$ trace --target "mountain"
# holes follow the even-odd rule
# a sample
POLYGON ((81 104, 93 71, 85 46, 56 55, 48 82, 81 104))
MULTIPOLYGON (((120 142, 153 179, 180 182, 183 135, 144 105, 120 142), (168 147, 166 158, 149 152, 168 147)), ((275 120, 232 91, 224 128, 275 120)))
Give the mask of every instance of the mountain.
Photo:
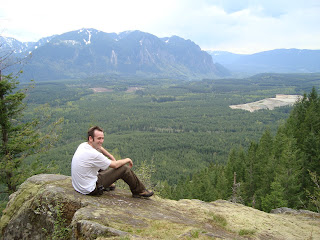
POLYGON ((43 39, 36 43, 21 43, 16 40, 9 40, 16 43, 10 45, 6 38, 2 38, 2 44, 10 47, 18 54, 27 53, 31 52, 32 56, 24 67, 24 72, 23 77, 29 79, 34 79, 38 81, 68 78, 81 78, 95 75, 116 74, 169 77, 184 78, 222 77, 230 73, 219 64, 214 64, 210 55, 193 42, 176 36, 168 38, 159 38, 151 34, 139 31, 130 31, 119 33, 107 33, 93 29, 80 29, 82 30, 73 31, 43 39))
POLYGON ((212 56, 214 63, 219 63, 223 65, 231 71, 236 72, 249 73, 251 74, 268 72, 279 73, 307 73, 320 72, 320 50, 291 49, 277 49, 273 50, 257 53, 253 54, 234 54, 229 52, 217 51, 207 51, 212 56))
POLYGON ((43 38, 37 42, 21 42, 13 38, 8 37, 4 37, 0 36, 0 44, 2 52, 6 52, 11 51, 18 56, 19 56, 20 53, 23 57, 23 55, 27 54, 36 49, 40 46, 44 45, 44 44, 49 42, 54 36, 43 38))

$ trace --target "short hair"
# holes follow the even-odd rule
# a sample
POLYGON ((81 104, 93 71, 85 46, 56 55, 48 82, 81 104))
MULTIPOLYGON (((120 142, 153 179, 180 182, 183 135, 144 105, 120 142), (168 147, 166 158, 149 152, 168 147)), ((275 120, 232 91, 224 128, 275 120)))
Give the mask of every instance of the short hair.
POLYGON ((97 130, 103 132, 103 129, 97 126, 93 126, 95 127, 91 127, 88 131, 88 136, 87 137, 89 142, 89 137, 91 136, 94 140, 94 131, 97 130))

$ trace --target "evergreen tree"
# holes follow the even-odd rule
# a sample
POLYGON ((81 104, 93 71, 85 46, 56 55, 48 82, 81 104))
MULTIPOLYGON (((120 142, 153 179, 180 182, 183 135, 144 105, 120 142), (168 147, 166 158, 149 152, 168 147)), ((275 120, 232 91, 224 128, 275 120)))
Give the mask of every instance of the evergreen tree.
POLYGON ((0 183, 5 185, 9 194, 16 191, 17 186, 23 182, 28 177, 40 170, 40 164, 37 169, 34 165, 22 166, 23 161, 28 155, 33 154, 41 150, 46 150, 52 144, 51 140, 55 140, 57 136, 55 133, 55 128, 60 122, 61 120, 46 128, 49 132, 46 134, 41 133, 39 127, 41 126, 38 118, 27 122, 23 122, 22 117, 22 113, 26 106, 23 101, 26 96, 26 89, 18 89, 18 82, 17 77, 13 77, 12 74, 4 76, 0 75, 0 130, 1 134, 0 151, 1 156, 0 169, 0 183))
POLYGON ((260 140, 257 148, 256 157, 256 161, 253 166, 254 168, 254 180, 256 187, 256 192, 255 190, 257 208, 261 209, 260 208, 261 201, 262 197, 266 194, 270 192, 270 185, 274 178, 275 173, 274 172, 274 166, 273 161, 274 163, 273 148, 273 139, 269 131, 265 131, 260 140))
POLYGON ((222 165, 215 165, 215 172, 217 177, 216 184, 213 186, 216 192, 216 195, 214 199, 211 199, 211 201, 218 199, 226 199, 228 196, 228 190, 229 186, 227 184, 227 179, 225 175, 225 167, 222 165))
POLYGON ((245 154, 242 148, 241 147, 238 151, 234 149, 231 150, 226 167, 226 174, 229 188, 229 196, 231 195, 234 178, 234 173, 236 173, 237 177, 237 182, 244 182, 246 169, 245 160, 245 154))
POLYGON ((252 142, 251 143, 245 158, 245 164, 246 168, 243 186, 243 191, 244 193, 242 197, 243 197, 245 203, 249 206, 255 207, 255 193, 257 189, 257 185, 255 181, 256 176, 255 178, 256 173, 255 166, 257 161, 257 157, 256 153, 258 145, 256 143, 252 142))
POLYGON ((177 185, 172 187, 174 189, 170 192, 172 192, 172 199, 177 200, 187 198, 187 197, 189 194, 192 195, 192 191, 191 193, 192 188, 190 188, 190 185, 191 181, 189 177, 181 178, 183 177, 181 177, 178 182, 177 185))
POLYGON ((274 182, 271 183, 271 192, 265 196, 262 197, 261 206, 262 210, 266 212, 270 212, 270 210, 281 207, 285 207, 287 206, 287 202, 285 199, 285 195, 284 190, 285 190, 281 185, 280 181, 276 178, 274 182))
POLYGON ((315 173, 310 171, 310 175, 311 179, 314 184, 314 190, 312 194, 308 191, 307 190, 307 194, 309 198, 311 203, 314 207, 315 210, 320 213, 320 177, 315 173))
POLYGON ((208 190, 209 189, 211 185, 211 181, 209 180, 215 180, 210 178, 208 175, 208 170, 207 168, 197 174, 194 174, 190 183, 191 187, 190 189, 192 194, 188 195, 187 199, 188 198, 194 198, 206 201, 210 201, 210 194, 208 190))
POLYGON ((166 180, 162 182, 159 182, 157 185, 157 189, 158 193, 161 197, 166 198, 172 199, 173 198, 172 193, 172 188, 168 183, 166 180))
POLYGON ((300 199, 301 199, 303 193, 303 189, 301 187, 301 162, 298 157, 297 153, 296 142, 294 138, 287 136, 283 133, 283 127, 280 127, 278 131, 277 135, 275 139, 275 156, 276 162, 275 167, 275 171, 278 177, 282 187, 285 189, 285 198, 288 203, 288 207, 293 208, 298 208, 301 203, 300 199))
POLYGON ((230 152, 228 157, 228 161, 227 162, 225 171, 227 179, 227 183, 229 187, 229 197, 232 193, 232 188, 234 172, 236 172, 239 170, 237 164, 238 161, 237 150, 233 148, 230 152))
MULTIPOLYGON (((299 161, 301 161, 302 170, 301 175, 301 188, 312 193, 312 182, 309 175, 309 171, 312 171, 318 174, 320 173, 320 105, 320 99, 317 92, 314 86, 312 90, 308 96, 305 94, 301 100, 297 102, 293 110, 290 115, 285 127, 286 127, 286 134, 293 137, 296 142, 296 148, 299 161)), ((304 192, 303 196, 304 196, 303 200, 307 202, 306 194, 304 192)))

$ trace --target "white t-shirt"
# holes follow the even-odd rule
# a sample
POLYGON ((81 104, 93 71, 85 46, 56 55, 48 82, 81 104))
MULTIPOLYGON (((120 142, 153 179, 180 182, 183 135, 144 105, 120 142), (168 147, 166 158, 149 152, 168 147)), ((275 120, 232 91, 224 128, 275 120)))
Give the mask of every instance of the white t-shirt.
POLYGON ((100 169, 104 170, 108 168, 111 162, 112 161, 95 149, 86 142, 79 145, 72 159, 71 168, 72 184, 75 190, 83 194, 88 194, 94 190, 96 186, 97 176, 100 169))

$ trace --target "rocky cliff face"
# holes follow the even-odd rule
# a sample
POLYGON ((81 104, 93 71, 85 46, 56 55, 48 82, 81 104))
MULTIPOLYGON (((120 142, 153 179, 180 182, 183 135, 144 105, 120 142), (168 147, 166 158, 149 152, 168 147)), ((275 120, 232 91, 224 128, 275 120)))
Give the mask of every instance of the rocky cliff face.
POLYGON ((10 200, 1 219, 1 238, 6 240, 15 239, 129 239, 188 239, 192 238, 209 239, 320 239, 320 215, 312 212, 282 211, 278 214, 269 214, 242 205, 220 200, 215 202, 207 203, 197 200, 186 200, 174 201, 159 198, 155 196, 150 199, 133 199, 129 191, 116 189, 112 192, 106 192, 101 196, 97 197, 81 195, 73 190, 70 177, 61 175, 35 175, 22 184, 18 191, 10 196, 10 200))

